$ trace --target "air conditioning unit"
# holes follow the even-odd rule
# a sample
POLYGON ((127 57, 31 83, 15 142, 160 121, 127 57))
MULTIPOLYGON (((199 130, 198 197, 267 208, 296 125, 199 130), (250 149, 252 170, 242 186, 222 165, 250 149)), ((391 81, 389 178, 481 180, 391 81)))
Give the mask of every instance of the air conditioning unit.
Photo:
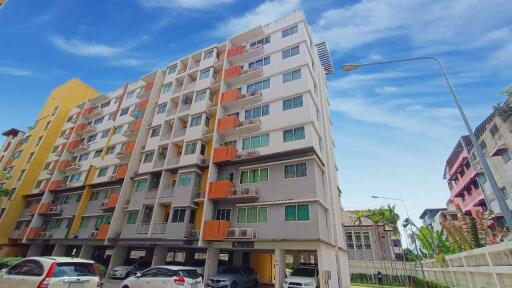
POLYGON ((108 200, 105 200, 101 202, 100 203, 99 207, 102 208, 104 208, 108 206, 108 200))
POLYGON ((208 163, 208 159, 203 158, 203 159, 200 160, 200 165, 207 165, 208 163))
POLYGON ((91 238, 96 238, 96 237, 98 233, 98 231, 91 231, 90 235, 88 236, 91 238))
POLYGON ((116 180, 116 175, 112 175, 111 176, 110 175, 108 179, 110 180, 108 181, 112 181, 116 180))
POLYGON ((46 234, 48 233, 44 232, 40 232, 37 234, 37 238, 43 239, 46 238, 46 234))
POLYGON ((229 228, 231 229, 227 229, 226 234, 226 238, 239 238, 240 229, 238 228, 229 228))
POLYGON ((50 207, 48 210, 49 213, 57 213, 62 211, 60 210, 62 210, 60 206, 53 206, 55 207, 50 207))
POLYGON ((239 238, 246 239, 250 239, 254 238, 254 232, 252 228, 240 228, 239 235, 238 239, 239 238))
POLYGON ((247 195, 251 194, 251 188, 246 187, 245 186, 242 190, 241 194, 243 195, 247 195))
POLYGON ((188 230, 188 235, 187 235, 188 237, 186 238, 190 238, 194 239, 199 238, 199 231, 197 230, 190 230, 189 232, 188 230))
POLYGON ((239 195, 239 191, 238 188, 232 188, 231 191, 232 195, 236 196, 239 195))

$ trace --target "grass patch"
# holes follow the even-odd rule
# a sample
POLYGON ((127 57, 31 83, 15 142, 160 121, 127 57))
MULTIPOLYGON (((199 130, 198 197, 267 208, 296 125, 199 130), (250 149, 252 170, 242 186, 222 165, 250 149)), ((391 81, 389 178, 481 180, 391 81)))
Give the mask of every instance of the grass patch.
POLYGON ((402 288, 406 286, 390 286, 386 285, 384 286, 380 286, 376 284, 372 284, 356 283, 352 283, 350 284, 354 286, 365 287, 371 287, 388 288, 402 288))

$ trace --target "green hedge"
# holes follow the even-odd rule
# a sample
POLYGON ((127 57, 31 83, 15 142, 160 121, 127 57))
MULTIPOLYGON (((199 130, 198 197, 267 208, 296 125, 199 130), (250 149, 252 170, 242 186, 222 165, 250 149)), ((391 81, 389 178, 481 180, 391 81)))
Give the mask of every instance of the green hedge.
MULTIPOLYGON (((382 274, 383 278, 383 284, 391 286, 406 286, 408 282, 412 284, 412 287, 417 288, 448 288, 452 287, 446 284, 434 281, 424 279, 414 276, 398 275, 382 274)), ((351 275, 351 283, 372 284, 378 284, 377 274, 353 273, 351 275)))
POLYGON ((0 258, 0 269, 3 269, 8 267, 12 265, 23 258, 19 257, 6 257, 4 258, 0 258))

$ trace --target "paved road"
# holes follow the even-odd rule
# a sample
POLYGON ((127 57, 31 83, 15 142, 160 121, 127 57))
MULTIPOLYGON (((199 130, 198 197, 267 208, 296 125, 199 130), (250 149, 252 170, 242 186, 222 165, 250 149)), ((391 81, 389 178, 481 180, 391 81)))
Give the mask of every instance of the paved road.
POLYGON ((119 288, 122 281, 123 280, 119 280, 105 279, 104 283, 102 287, 103 288, 119 288))

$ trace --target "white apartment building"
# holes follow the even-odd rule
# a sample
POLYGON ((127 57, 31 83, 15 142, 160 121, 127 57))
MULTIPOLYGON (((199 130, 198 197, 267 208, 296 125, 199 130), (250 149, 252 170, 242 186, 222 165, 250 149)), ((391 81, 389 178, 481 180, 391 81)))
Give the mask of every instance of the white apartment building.
POLYGON ((350 287, 346 244, 341 222, 341 210, 325 73, 333 70, 325 45, 315 46, 311 30, 302 12, 298 11, 288 16, 230 37, 225 43, 212 45, 179 59, 116 90, 83 103, 73 110, 31 196, 26 197, 26 208, 10 238, 31 245, 29 255, 70 255, 93 259, 112 268, 144 257, 153 264, 205 262, 205 279, 215 274, 220 258, 234 265, 250 265, 258 274, 259 282, 280 287, 284 282, 286 261, 317 263, 320 273, 320 287, 350 287))

